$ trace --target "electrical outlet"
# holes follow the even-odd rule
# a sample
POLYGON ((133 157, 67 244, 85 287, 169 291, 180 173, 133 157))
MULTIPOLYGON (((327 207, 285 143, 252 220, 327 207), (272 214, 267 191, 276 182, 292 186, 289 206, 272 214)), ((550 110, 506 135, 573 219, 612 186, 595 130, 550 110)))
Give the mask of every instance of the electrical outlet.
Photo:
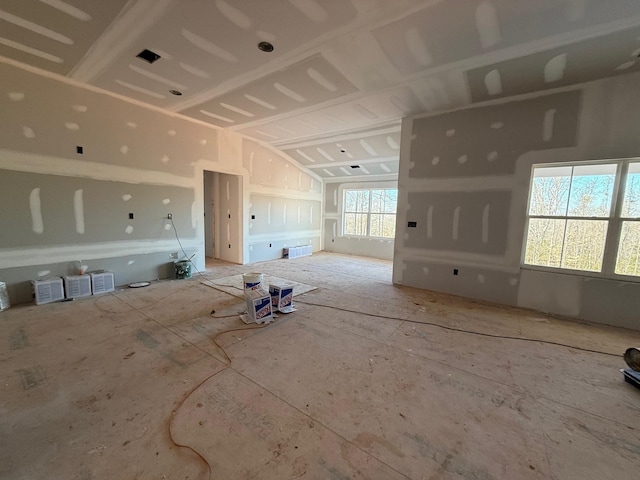
POLYGON ((167 219, 172 219, 172 213, 168 213, 167 215, 167 219))

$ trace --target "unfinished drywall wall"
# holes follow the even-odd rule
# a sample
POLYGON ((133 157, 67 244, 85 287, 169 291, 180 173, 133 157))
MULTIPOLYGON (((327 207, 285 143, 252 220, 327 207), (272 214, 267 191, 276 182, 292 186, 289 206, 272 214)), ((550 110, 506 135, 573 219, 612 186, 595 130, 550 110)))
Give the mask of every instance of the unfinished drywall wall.
POLYGON ((183 257, 166 214, 170 213, 187 255, 197 252, 202 265, 201 227, 195 214, 197 198, 194 180, 194 164, 204 158, 216 159, 218 152, 218 131, 195 123, 79 86, 58 77, 20 68, 9 62, 0 62, 0 115, 3 127, 0 131, 0 232, 0 278, 8 284, 10 295, 18 301, 27 297, 30 286, 27 279, 72 273, 64 266, 80 259, 92 269, 100 268, 115 271, 117 283, 153 279, 172 275, 174 257, 183 257))
POLYGON ((343 235, 342 228, 343 193, 345 188, 397 188, 397 181, 385 181, 383 182, 361 182, 341 183, 335 182, 327 183, 325 187, 324 210, 324 250, 331 252, 366 256, 389 260, 393 259, 394 245, 394 239, 371 238, 343 235))
POLYGON ((638 27, 620 31, 601 37, 586 40, 521 57, 483 66, 467 72, 467 77, 472 100, 476 102, 502 97, 507 97, 528 92, 542 90, 580 83, 583 78, 595 79, 609 77, 616 74, 623 74, 633 71, 638 71, 640 64, 629 59, 629 52, 634 52, 638 47, 638 27), (606 66, 601 62, 597 65, 591 60, 595 57, 608 60, 606 66))
MULTIPOLYGON (((50 275, 70 274, 71 263, 80 259, 91 268, 115 271, 117 284, 174 276, 174 257, 192 256, 198 268, 204 268, 204 171, 219 172, 219 185, 229 184, 230 197, 219 207, 232 216, 214 227, 220 248, 219 257, 237 263, 245 263, 260 256, 249 255, 250 240, 243 235, 249 228, 250 197, 255 194, 268 195, 279 202, 294 198, 300 202, 316 201, 318 212, 321 207, 321 182, 279 151, 251 142, 245 144, 241 135, 223 131, 187 118, 114 96, 95 88, 81 86, 68 79, 34 69, 3 59, 0 63, 0 116, 3 126, 0 133, 0 281, 7 282, 12 300, 17 303, 30 297, 30 280, 50 275), (273 183, 263 182, 261 172, 273 172, 272 164, 288 174, 274 177, 273 183), (254 152, 253 175, 242 164, 249 157, 254 152), (174 227, 185 249, 183 254, 175 237, 174 227), (166 216, 173 214, 173 224, 166 216)), ((319 249, 320 227, 316 218, 314 234, 278 230, 282 226, 273 224, 260 234, 265 238, 312 238, 319 249)))
POLYGON ((570 271, 560 274, 521 266, 521 261, 531 168, 534 164, 640 156, 640 127, 636 119, 640 107, 639 74, 627 74, 545 94, 496 102, 443 114, 406 118, 403 123, 399 184, 399 202, 394 265, 394 283, 520 306, 612 325, 640 328, 636 313, 640 307, 640 283, 584 276, 570 271))
POLYGON ((312 245, 314 252, 321 249, 322 182, 320 178, 306 171, 293 161, 270 147, 245 138, 242 143, 243 168, 247 174, 248 204, 245 237, 247 239, 249 262, 261 261, 282 258, 283 248, 300 245, 312 245))
POLYGON ((169 186, 130 184, 129 183, 4 170, 0 170, 3 186, 0 192, 0 204, 5 205, 3 217, 3 248, 12 248, 63 245, 71 243, 77 245, 148 239, 169 240, 174 239, 171 223, 167 218, 167 213, 176 212, 175 226, 185 237, 192 237, 196 234, 190 216, 178 215, 178 212, 190 212, 194 199, 194 190, 190 188, 169 186))
POLYGON ((496 104, 482 109, 476 108, 452 112, 430 117, 416 118, 413 124, 414 136, 410 148, 409 176, 414 179, 468 177, 514 173, 517 160, 524 152, 575 146, 576 141, 580 102, 580 91, 569 91, 534 99, 522 100, 515 103, 496 104))

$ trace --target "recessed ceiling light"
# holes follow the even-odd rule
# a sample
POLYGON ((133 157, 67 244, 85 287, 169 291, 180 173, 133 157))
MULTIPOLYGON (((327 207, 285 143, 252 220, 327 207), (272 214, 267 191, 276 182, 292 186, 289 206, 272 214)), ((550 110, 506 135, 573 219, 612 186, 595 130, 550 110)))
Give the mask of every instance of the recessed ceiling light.
POLYGON ((181 96, 183 92, 173 89, 169 91, 172 95, 181 96))
POLYGON ((274 50, 274 46, 270 42, 262 41, 258 44, 259 51, 260 50, 268 53, 273 51, 274 50))
POLYGON ((151 64, 152 64, 156 61, 161 58, 161 56, 151 50, 145 49, 136 56, 136 57, 146 61, 147 62, 151 64))

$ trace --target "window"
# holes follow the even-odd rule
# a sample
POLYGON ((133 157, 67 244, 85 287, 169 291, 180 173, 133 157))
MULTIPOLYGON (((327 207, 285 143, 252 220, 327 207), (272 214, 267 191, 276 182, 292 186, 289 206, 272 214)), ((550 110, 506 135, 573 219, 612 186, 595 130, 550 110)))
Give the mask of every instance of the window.
POLYGON ((593 164, 566 164, 546 166, 534 166, 530 190, 524 258, 524 264, 541 267, 574 270, 597 273, 607 276, 615 275, 640 276, 640 161, 622 160, 593 164))
POLYGON ((343 236, 363 236, 387 238, 395 238, 395 231, 397 200, 397 189, 345 189, 344 193, 343 212, 343 236))

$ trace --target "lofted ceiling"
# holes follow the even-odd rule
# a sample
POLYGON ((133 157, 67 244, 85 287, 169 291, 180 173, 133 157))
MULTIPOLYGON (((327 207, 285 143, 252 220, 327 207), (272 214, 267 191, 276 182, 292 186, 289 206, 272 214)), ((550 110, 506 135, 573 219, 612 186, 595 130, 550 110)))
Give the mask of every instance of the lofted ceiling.
POLYGON ((49 71, 272 144, 327 181, 397 178, 401 118, 411 114, 447 110, 476 102, 574 84, 640 69, 640 3, 634 0, 149 0, 0 0, 0 55, 49 71), (161 57, 151 64, 136 56, 147 48, 161 57), (273 52, 260 51, 258 42, 271 42, 273 52))

